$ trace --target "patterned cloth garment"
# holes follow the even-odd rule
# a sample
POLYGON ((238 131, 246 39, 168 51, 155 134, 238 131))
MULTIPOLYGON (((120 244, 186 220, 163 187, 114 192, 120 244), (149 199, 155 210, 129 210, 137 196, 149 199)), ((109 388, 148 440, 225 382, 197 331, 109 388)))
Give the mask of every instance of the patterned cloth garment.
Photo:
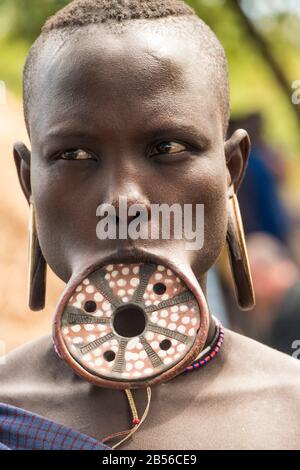
POLYGON ((110 448, 95 439, 64 426, 37 415, 16 407, 0 403, 0 450, 110 450, 110 448))

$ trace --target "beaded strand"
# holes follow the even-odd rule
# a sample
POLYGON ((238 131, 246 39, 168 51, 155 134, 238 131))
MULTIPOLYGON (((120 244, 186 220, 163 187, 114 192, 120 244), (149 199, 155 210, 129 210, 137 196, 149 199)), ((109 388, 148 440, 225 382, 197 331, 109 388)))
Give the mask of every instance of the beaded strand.
POLYGON ((224 330, 223 326, 219 323, 219 330, 218 335, 217 342, 215 346, 211 352, 206 355, 202 360, 201 357, 194 362, 189 366, 185 368, 184 373, 186 373, 191 372, 204 366, 214 358, 220 350, 221 347, 224 341, 224 330))

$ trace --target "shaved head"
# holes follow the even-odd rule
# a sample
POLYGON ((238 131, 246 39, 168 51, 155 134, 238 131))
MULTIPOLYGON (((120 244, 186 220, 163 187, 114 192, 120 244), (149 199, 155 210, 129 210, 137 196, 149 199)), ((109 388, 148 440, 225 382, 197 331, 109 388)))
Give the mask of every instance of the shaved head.
MULTIPOLYGON (((176 34, 181 43, 193 43, 199 53, 199 57, 192 56, 196 66, 199 61, 201 67, 205 67, 210 75, 210 85, 214 90, 222 115, 225 137, 227 130, 230 110, 229 88, 227 62, 223 48, 215 35, 187 4, 179 0, 168 0, 163 2, 156 0, 75 0, 68 5, 48 20, 42 29, 41 34, 31 48, 24 68, 23 87, 25 122, 30 136, 30 112, 32 100, 37 96, 35 92, 35 85, 39 76, 44 74, 39 59, 42 51, 47 47, 47 43, 51 42, 51 50, 58 50, 69 41, 75 41, 80 48, 80 37, 95 33, 95 28, 102 28, 111 34, 119 36, 132 27, 146 30, 150 28, 155 42, 155 35, 165 35, 167 42, 168 36, 176 34)), ((160 60, 164 54, 161 48, 160 60)), ((110 43, 105 45, 109 49, 110 43)))

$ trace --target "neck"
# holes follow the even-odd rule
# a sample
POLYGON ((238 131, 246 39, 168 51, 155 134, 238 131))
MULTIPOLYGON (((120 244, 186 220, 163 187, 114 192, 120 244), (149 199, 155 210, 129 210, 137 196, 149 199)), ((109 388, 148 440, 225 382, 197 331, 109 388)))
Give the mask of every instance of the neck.
POLYGON ((208 333, 204 348, 202 349, 204 349, 211 344, 215 335, 216 331, 216 322, 211 314, 210 315, 209 329, 208 333))

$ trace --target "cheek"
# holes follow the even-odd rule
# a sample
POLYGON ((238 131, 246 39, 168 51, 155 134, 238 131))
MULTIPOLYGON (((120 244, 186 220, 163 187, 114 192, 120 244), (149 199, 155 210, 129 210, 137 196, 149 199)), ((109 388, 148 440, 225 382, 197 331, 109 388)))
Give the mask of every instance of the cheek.
POLYGON ((226 237, 228 221, 227 213, 228 214, 226 191, 226 187, 220 181, 220 185, 215 184, 212 197, 208 197, 204 207, 204 242, 202 252, 200 250, 200 256, 202 263, 202 269, 204 273, 215 263, 221 252, 226 242, 226 237))
POLYGON ((226 241, 226 236, 228 220, 228 209, 226 168, 225 163, 217 166, 207 165, 206 169, 197 175, 196 172, 192 181, 191 188, 197 196, 197 203, 204 205, 204 239, 203 248, 193 255, 192 265, 196 270, 198 275, 207 272, 211 266, 215 263, 226 241))
POLYGON ((82 250, 96 242, 96 225, 97 221, 96 214, 95 194, 87 177, 75 170, 75 172, 71 169, 69 174, 59 168, 59 163, 56 168, 52 167, 34 172, 32 176, 32 189, 35 205, 39 240, 44 255, 48 263, 57 275, 63 279, 68 279, 71 273, 74 257, 82 250))

